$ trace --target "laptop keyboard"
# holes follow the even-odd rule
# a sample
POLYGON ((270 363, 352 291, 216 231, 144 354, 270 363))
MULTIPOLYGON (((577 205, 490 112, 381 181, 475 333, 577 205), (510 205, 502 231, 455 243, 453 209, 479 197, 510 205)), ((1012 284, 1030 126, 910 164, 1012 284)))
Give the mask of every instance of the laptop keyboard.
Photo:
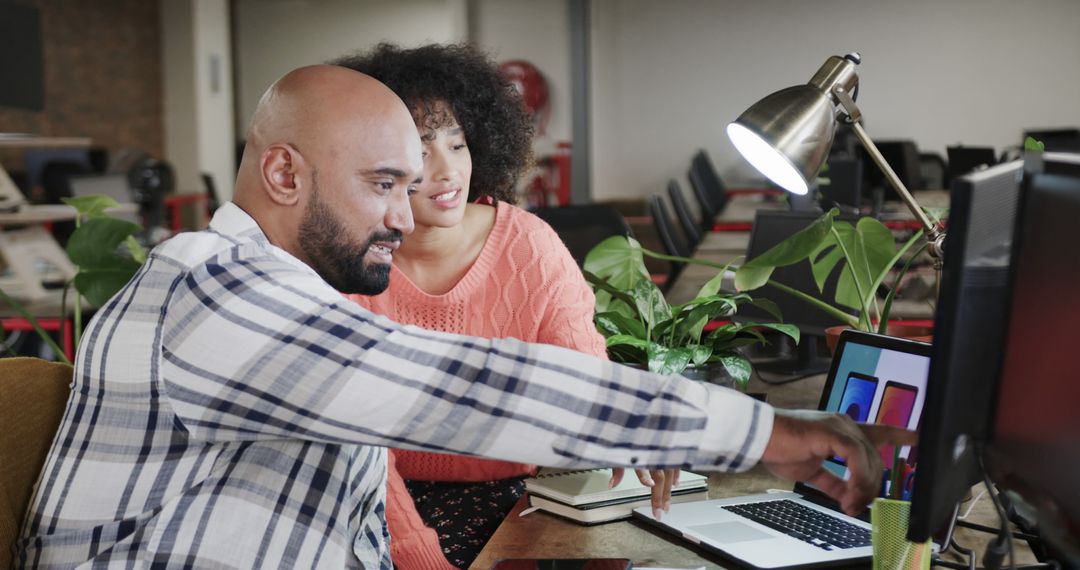
POLYGON ((871 546, 871 531, 822 512, 789 500, 770 501, 721 507, 726 510, 825 550, 844 549, 871 546))

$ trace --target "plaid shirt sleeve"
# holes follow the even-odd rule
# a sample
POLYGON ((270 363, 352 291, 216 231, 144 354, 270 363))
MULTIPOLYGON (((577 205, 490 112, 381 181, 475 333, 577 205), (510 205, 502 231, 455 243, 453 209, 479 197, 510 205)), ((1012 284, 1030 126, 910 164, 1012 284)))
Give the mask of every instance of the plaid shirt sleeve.
POLYGON ((737 470, 751 467, 762 454, 772 429, 772 408, 738 393, 674 377, 660 377, 553 346, 528 344, 509 339, 484 340, 402 326, 370 313, 345 300, 312 272, 298 270, 295 261, 275 248, 246 243, 221 253, 180 277, 167 308, 162 337, 162 376, 171 408, 190 437, 211 442, 296 438, 325 443, 352 443, 481 455, 505 460, 556 466, 673 466, 717 470, 737 470))

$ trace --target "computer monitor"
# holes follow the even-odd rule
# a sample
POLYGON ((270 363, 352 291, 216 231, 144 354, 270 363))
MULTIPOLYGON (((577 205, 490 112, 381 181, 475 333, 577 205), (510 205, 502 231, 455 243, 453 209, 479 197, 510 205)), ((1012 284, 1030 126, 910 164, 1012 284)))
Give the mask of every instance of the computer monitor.
POLYGON ((996 164, 996 157, 993 147, 979 147, 951 146, 946 148, 947 152, 949 179, 953 179, 962 176, 982 167, 996 164))
POLYGON ((0 49, 0 86, 0 107, 14 107, 38 111, 44 110, 44 55, 40 9, 23 3, 0 2, 0 38, 3 38, 3 49, 0 49))
POLYGON ((861 202, 863 167, 862 161, 853 157, 837 157, 829 157, 828 164, 828 169, 824 176, 827 182, 823 182, 819 187, 820 197, 824 208, 830 208, 835 206, 858 209, 861 202))
MULTIPOLYGON (((918 190, 923 189, 917 146, 912 140, 884 140, 874 142, 882 156, 908 190, 918 190)), ((874 194, 878 194, 884 201, 897 202, 901 201, 901 197, 887 182, 881 170, 873 161, 864 147, 860 146, 858 156, 864 162, 863 177, 863 190, 874 203, 879 203, 874 194)))
POLYGON ((1080 153, 1080 129, 1074 128, 1057 128, 1055 129, 1029 129, 1024 132, 1024 141, 1028 136, 1043 143, 1045 152, 1057 152, 1080 153))
MULTIPOLYGON (((801 339, 796 353, 779 360, 768 362, 755 362, 754 366, 758 371, 791 376, 822 373, 828 370, 830 362, 829 357, 819 354, 819 340, 824 337, 826 328, 840 324, 835 318, 800 299, 778 289, 767 287, 755 294, 777 303, 785 323, 794 324, 800 329, 801 339)), ((809 225, 822 215, 817 212, 797 211, 757 210, 745 259, 753 259, 809 225)), ((799 263, 774 269, 771 279, 816 297, 826 299, 830 302, 834 299, 841 268, 839 263, 825 285, 824 292, 818 290, 808 260, 799 263)), ((771 321, 775 318, 763 310, 749 305, 742 305, 737 318, 741 320, 771 321)), ((854 223, 858 219, 853 216, 838 216, 837 219, 854 223)))
POLYGON ((27 187, 23 191, 28 194, 36 187, 45 184, 44 176, 46 168, 50 163, 70 163, 74 168, 70 171, 86 174, 93 172, 89 148, 60 147, 58 148, 47 148, 29 149, 24 152, 24 168, 26 176, 27 187))
POLYGON ((1075 293, 1080 284, 1080 257, 1074 250, 1080 213, 1080 155, 1073 155, 1069 161, 1051 166, 1050 157, 1031 157, 1024 180, 1012 275, 1012 300, 1007 325, 1005 354, 999 382, 992 438, 988 451, 988 469, 993 480, 1019 510, 1033 514, 1040 536, 1066 560, 1080 566, 1080 369, 1077 358, 1076 327, 1080 320, 1080 302, 1075 293))
POLYGON ((944 260, 935 320, 929 385, 921 434, 908 535, 914 540, 923 541, 946 524, 956 504, 982 475, 974 451, 974 441, 985 441, 989 434, 994 383, 1004 340, 1003 323, 1007 316, 1009 267, 1022 169, 1021 160, 966 175, 953 181, 944 260))

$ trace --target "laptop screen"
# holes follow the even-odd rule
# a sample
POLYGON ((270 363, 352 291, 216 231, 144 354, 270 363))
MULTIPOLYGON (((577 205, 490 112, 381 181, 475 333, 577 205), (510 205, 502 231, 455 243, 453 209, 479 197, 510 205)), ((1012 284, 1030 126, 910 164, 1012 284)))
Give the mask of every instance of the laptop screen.
MULTIPOLYGON (((915 430, 919 427, 926 393, 930 361, 930 345, 923 343, 853 331, 845 331, 838 346, 818 409, 846 414, 856 422, 893 425, 915 430)), ((841 458, 826 461, 826 468, 840 476, 845 476, 846 468, 841 458)), ((879 449, 886 469, 892 467, 894 453, 892 446, 879 449)), ((910 465, 915 462, 911 448, 903 448, 900 454, 910 465)))

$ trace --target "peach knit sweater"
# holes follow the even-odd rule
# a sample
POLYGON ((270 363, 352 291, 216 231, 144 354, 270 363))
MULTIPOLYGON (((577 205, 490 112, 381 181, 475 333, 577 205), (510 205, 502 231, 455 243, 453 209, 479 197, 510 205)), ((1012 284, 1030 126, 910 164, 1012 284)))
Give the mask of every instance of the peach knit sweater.
MULTIPOLYGON (((492 229, 476 261, 457 284, 444 295, 430 295, 419 289, 398 269, 392 266, 388 291, 374 297, 348 296, 364 307, 402 323, 447 332, 491 338, 513 337, 523 341, 553 344, 605 357, 605 342, 592 323, 595 298, 561 239, 544 221, 518 208, 500 201, 492 229)), ((453 455, 394 450, 390 454, 386 514, 391 536, 391 553, 394 565, 400 570, 427 568, 453 568, 443 555, 435 530, 425 526, 404 484, 404 479, 435 481, 486 481, 531 474, 535 466, 453 455)))

